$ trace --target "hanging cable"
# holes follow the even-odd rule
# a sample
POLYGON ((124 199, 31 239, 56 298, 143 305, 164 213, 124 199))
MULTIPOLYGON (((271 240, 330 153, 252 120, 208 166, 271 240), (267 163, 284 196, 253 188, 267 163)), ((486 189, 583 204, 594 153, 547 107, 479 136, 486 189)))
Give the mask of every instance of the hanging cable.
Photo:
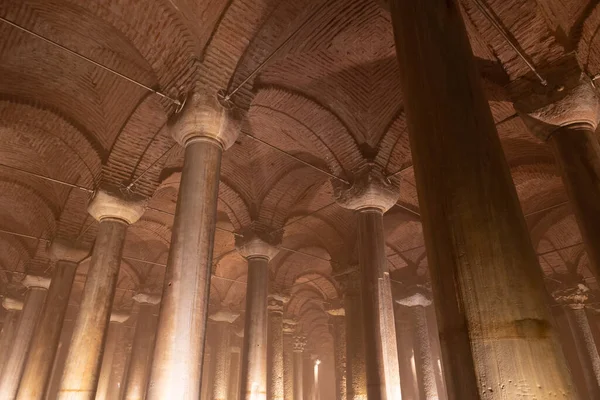
POLYGON ((131 189, 148 171, 153 167, 164 157, 175 147, 176 143, 175 143, 148 167, 134 180, 126 187, 126 190, 131 190, 131 189))
POLYGON ((122 74, 115 70, 99 63, 68 48, 41 35, 0 16, 0 20, 15 28, 27 33, 68 53, 88 62, 136 85, 171 102, 177 106, 177 112, 179 112, 183 106, 182 102, 156 90, 122 74))
POLYGON ((74 184, 52 178, 32 172, 28 171, 15 167, 3 164, 0 164, 0 166, 5 168, 10 169, 32 176, 52 182, 67 186, 84 191, 90 193, 95 192, 91 189, 90 189, 74 184))

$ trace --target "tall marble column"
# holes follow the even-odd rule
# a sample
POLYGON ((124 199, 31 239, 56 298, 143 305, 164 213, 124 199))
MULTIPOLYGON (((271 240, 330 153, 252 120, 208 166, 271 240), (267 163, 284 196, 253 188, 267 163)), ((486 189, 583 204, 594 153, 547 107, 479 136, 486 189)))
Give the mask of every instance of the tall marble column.
POLYGON ((108 400, 112 398, 112 394, 116 388, 112 386, 112 375, 116 351, 117 347, 123 336, 123 324, 129 319, 130 315, 125 313, 115 312, 110 313, 109 325, 105 345, 103 351, 103 355, 101 363, 95 400, 108 400))
POLYGON ((293 400, 304 400, 304 352, 306 345, 306 337, 302 336, 294 336, 293 340, 293 358, 294 384, 293 400))
POLYGON ((547 93, 537 93, 531 96, 532 90, 526 90, 524 96, 515 103, 521 113, 522 119, 536 136, 550 144, 554 151, 563 182, 579 227, 593 274, 600 280, 600 144, 595 133, 600 119, 600 104, 596 89, 588 77, 583 73, 579 76, 568 77, 563 83, 561 91, 547 89, 547 93))
POLYGON ((347 388, 346 392, 348 400, 363 400, 367 399, 367 386, 364 335, 364 330, 359 328, 364 325, 363 314, 363 304, 361 299, 360 284, 360 274, 356 269, 335 278, 340 284, 343 297, 346 325, 346 384, 347 388))
POLYGON ((45 397, 60 339, 63 322, 66 313, 75 274, 78 263, 88 256, 88 251, 74 247, 63 241, 55 240, 50 247, 50 254, 55 263, 53 273, 46 300, 42 309, 39 321, 34 332, 29 353, 26 361, 17 396, 18 400, 41 400, 45 397))
POLYGON ((346 389, 347 384, 346 379, 346 327, 345 312, 344 308, 330 308, 325 311, 330 315, 329 319, 331 322, 331 333, 333 337, 334 355, 334 362, 336 385, 336 400, 347 400, 346 389))
POLYGON ((414 328, 414 356, 418 387, 420 400, 438 400, 438 396, 437 385, 430 344, 430 335, 428 325, 426 308, 431 306, 432 302, 426 295, 420 291, 413 291, 407 297, 401 298, 395 301, 404 306, 409 307, 412 313, 412 321, 414 328))
POLYGON ((268 294, 268 301, 268 349, 267 353, 269 358, 268 363, 269 372, 268 375, 268 399, 273 400, 284 400, 284 357, 283 328, 283 313, 284 305, 289 299, 288 297, 276 294, 268 294))
POLYGON ((352 185, 348 186, 334 181, 334 193, 337 201, 342 207, 356 211, 358 224, 358 249, 361 289, 363 308, 365 355, 368 399, 397 399, 401 396, 394 313, 389 273, 385 251, 385 241, 383 227, 383 214, 395 204, 399 196, 399 190, 390 184, 379 167, 373 164, 368 164, 361 170, 356 172, 352 185))
POLYGON ((125 381, 123 398, 126 400, 141 400, 145 399, 152 359, 151 358, 156 334, 157 312, 157 307, 160 302, 160 297, 158 296, 145 293, 137 293, 132 299, 139 303, 139 310, 135 330, 131 353, 125 381))
POLYGON ((283 354, 284 358, 284 386, 285 400, 294 399, 294 359, 293 346, 294 340, 293 336, 296 330, 297 322, 289 318, 284 318, 282 327, 283 335, 283 340, 284 350, 283 354))
POLYGON ((227 400, 228 397, 231 373, 230 374, 231 362, 231 324, 239 317, 239 313, 233 312, 226 309, 222 309, 208 317, 215 322, 215 326, 214 330, 216 334, 215 341, 215 373, 212 386, 212 393, 211 400, 227 400))
POLYGON ((441 354, 439 337, 438 332, 439 332, 435 312, 435 305, 427 308, 427 319, 430 336, 431 350, 435 375, 436 379, 436 383, 439 400, 447 400, 443 370, 441 364, 441 354))
POLYGON ((27 275, 21 283, 28 289, 19 319, 11 348, 8 357, 0 375, 0 393, 3 399, 14 399, 16 395, 22 375, 27 355, 28 355, 35 327, 38 321, 48 290, 50 283, 50 279, 39 276, 27 275))
POLYGON ((231 111, 221 106, 213 93, 209 94, 194 93, 186 102, 186 106, 170 126, 171 135, 185 148, 184 162, 173 226, 170 249, 167 264, 149 387, 147 396, 149 400, 160 400, 171 398, 182 400, 197 400, 200 395, 203 356, 208 312, 209 288, 214 238, 221 159, 223 151, 234 143, 238 134, 237 122, 233 119, 231 111))
MULTIPOLYGON (((212 386, 213 382, 212 377, 212 367, 214 363, 213 350, 213 346, 206 344, 203 357, 202 364, 202 381, 203 383, 201 389, 201 400, 210 400, 212 393, 212 386)), ((209 323, 208 331, 212 330, 209 323)))
POLYGON ((267 395, 267 331, 268 327, 267 318, 268 272, 269 261, 277 254, 277 248, 270 243, 271 239, 259 237, 257 232, 252 228, 244 232, 244 237, 236 237, 236 244, 240 253, 248 262, 248 272, 245 314, 245 324, 242 355, 241 400, 265 400, 267 395))
POLYGON ((0 335, 0 373, 1 373, 10 353, 13 344, 16 331, 18 324, 20 313, 23 307, 23 303, 21 301, 13 299, 9 297, 4 297, 2 301, 2 306, 6 311, 0 335))
POLYGON ((399 369, 400 373, 402 396, 402 400, 419 400, 419 390, 417 380, 415 364, 413 323, 411 311, 408 307, 395 303, 395 310, 396 324, 398 348, 399 369))
POLYGON ((237 346, 231 346, 231 356, 229 388, 229 397, 226 398, 229 400, 235 400, 239 399, 240 389, 240 380, 241 352, 241 348, 237 346))
POLYGON ((549 393, 558 393, 567 398, 576 398, 569 372, 552 324, 542 274, 535 254, 488 103, 482 88, 459 5, 457 0, 428 0, 418 1, 392 0, 390 4, 406 114, 421 217, 440 333, 444 371, 449 399, 514 399, 526 393, 531 397, 547 397, 549 393))
POLYGON ((59 400, 74 400, 93 399, 96 393, 104 345, 110 319, 110 314, 117 284, 127 227, 139 220, 144 211, 145 202, 138 198, 124 199, 118 189, 98 191, 88 207, 88 212, 99 222, 97 235, 78 313, 75 322, 74 330, 62 377, 58 396, 59 400))

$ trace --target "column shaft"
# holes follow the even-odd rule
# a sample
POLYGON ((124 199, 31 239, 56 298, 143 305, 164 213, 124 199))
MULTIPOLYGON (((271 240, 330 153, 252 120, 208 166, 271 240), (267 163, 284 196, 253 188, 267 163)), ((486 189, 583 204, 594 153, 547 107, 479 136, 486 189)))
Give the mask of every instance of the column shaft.
POLYGON ((344 295, 344 305, 346 316, 346 359, 347 389, 347 400, 363 400, 367 398, 367 383, 365 357, 364 330, 359 328, 364 325, 363 317, 362 304, 359 291, 348 289, 344 295))
POLYGON ((236 400, 239 398, 240 390, 239 386, 240 378, 240 355, 239 351, 231 353, 230 375, 229 392, 228 390, 229 396, 227 399, 232 400, 236 400))
POLYGON ((580 308, 572 309, 568 306, 565 310, 574 339, 574 343, 582 368, 583 376, 588 394, 591 398, 600 398, 600 357, 593 336, 586 313, 585 308, 580 308))
POLYGON ((19 385, 33 336, 33 333, 45 300, 47 292, 46 288, 31 287, 27 292, 22 311, 21 310, 17 327, 8 357, 0 375, 0 398, 10 400, 15 398, 19 385))
POLYGON ((396 337, 392 297, 386 258, 383 227, 383 215, 381 211, 374 209, 365 209, 358 212, 358 231, 359 261, 362 279, 361 278, 364 324, 367 388, 369 399, 396 399, 401 397, 396 337))
POLYGON ((437 321, 435 313, 435 303, 432 307, 427 307, 427 318, 429 330, 431 347, 431 351, 436 380, 437 391, 439 400, 447 400, 443 371, 441 367, 441 355, 437 321))
POLYGON ((148 393, 148 399, 157 400, 172 398, 183 400, 199 398, 202 373, 202 363, 206 330, 208 299, 214 237, 220 168, 222 148, 216 141, 204 138, 195 138, 188 142, 185 149, 185 156, 173 228, 170 250, 167 265, 148 393))
POLYGON ((430 344, 430 338, 425 307, 421 306, 413 306, 411 309, 413 316, 414 332, 415 366, 417 374, 417 379, 419 390, 421 400, 438 400, 437 388, 433 363, 430 344))
POLYGON ((228 392, 229 392, 231 360, 231 347, 230 322, 216 322, 214 332, 215 330, 215 372, 212 386, 213 387, 211 400, 227 400, 228 392))
POLYGON ((104 347, 102 360, 96 393, 95 400, 109 400, 111 389, 113 389, 110 384, 116 349, 118 343, 122 335, 121 323, 115 322, 110 322, 106 339, 106 342, 104 347))
POLYGON ((66 358, 68 353, 68 350, 74 327, 74 320, 66 318, 64 321, 57 353, 55 357, 53 369, 45 399, 48 400, 55 400, 57 396, 66 358))
POLYGON ((141 304, 139 308, 139 312, 135 330, 135 334, 131 353, 125 386, 124 395, 125 400, 141 400, 145 399, 149 375, 156 330, 156 317, 154 313, 156 306, 148 304, 141 304))
POLYGON ((304 365, 304 357, 302 352, 298 351, 293 351, 294 371, 294 393, 293 400, 304 400, 303 390, 304 388, 304 381, 303 377, 304 365))
POLYGON ((267 308, 268 258, 252 257, 248 259, 248 278, 246 300, 245 326, 243 343, 242 356, 241 400, 266 400, 267 384, 267 308))
POLYGON ((212 346, 206 346, 202 362, 202 379, 201 396, 201 400, 210 400, 210 396, 212 395, 212 389, 213 379, 210 377, 213 376, 213 370, 214 360, 212 346))
POLYGON ((293 337, 292 333, 284 333, 284 384, 285 400, 294 399, 294 368, 293 337))
POLYGON ((428 260, 436 303, 446 381, 449 399, 516 399, 524 393, 543 398, 549 393, 561 393, 568 398, 576 398, 568 369, 551 323, 541 271, 536 258, 491 113, 482 89, 457 0, 427 0, 421 1, 392 0, 391 7, 412 153, 428 260))
POLYGON ((268 398, 271 400, 284 400, 284 357, 283 352, 284 348, 283 339, 283 317, 282 310, 269 310, 268 317, 269 330, 268 335, 269 376, 268 385, 268 398))
POLYGON ((340 315, 341 316, 331 316, 332 323, 334 354, 334 362, 336 386, 336 400, 346 400, 347 398, 346 392, 347 388, 346 375, 346 324, 344 316, 340 315))
POLYGON ((14 338, 18 322, 20 311, 16 310, 6 310, 1 332, 0 333, 0 374, 6 362, 11 349, 14 342, 14 338))
POLYGON ((414 343, 413 322, 411 317, 409 308, 398 304, 395 311, 397 334, 399 366, 402 395, 402 400, 419 400, 419 389, 417 384, 417 380, 414 359, 414 343))
POLYGON ((73 262, 61 260, 56 263, 46 300, 42 309, 39 321, 34 331, 30 349, 16 399, 27 400, 40 400, 45 397, 57 350, 74 278, 77 264, 73 262))
POLYGON ((600 145, 592 127, 586 124, 576 124, 561 128, 553 133, 550 139, 550 143, 554 149, 565 187, 583 239, 592 271, 596 278, 600 280, 600 145))
POLYGON ((100 220, 96 239, 80 306, 75 322, 75 326, 64 369, 58 396, 59 400, 94 399, 96 392, 102 359, 103 348, 108 328, 111 310, 117 283, 125 237, 128 225, 124 221, 110 218, 100 220))

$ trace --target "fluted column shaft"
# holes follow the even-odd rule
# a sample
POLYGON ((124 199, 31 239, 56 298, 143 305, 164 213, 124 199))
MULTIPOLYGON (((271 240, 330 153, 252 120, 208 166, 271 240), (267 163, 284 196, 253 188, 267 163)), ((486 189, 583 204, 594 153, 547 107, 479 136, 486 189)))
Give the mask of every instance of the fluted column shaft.
POLYGON ((592 271, 598 280, 600 278, 600 144, 595 134, 595 127, 588 124, 572 124, 561 128, 552 133, 549 141, 553 148, 562 175, 562 179, 565 187, 583 239, 592 271))
POLYGON ((347 400, 363 400, 367 398, 367 385, 365 355, 364 334, 364 330, 359 328, 365 324, 363 317, 363 304, 361 298, 359 287, 359 274, 353 273, 346 276, 347 283, 344 292, 344 303, 346 326, 346 368, 347 400))
POLYGON ((457 0, 430 0, 418 1, 392 0, 391 13, 394 28, 421 214, 438 320, 448 395, 450 399, 516 399, 524 393, 543 398, 549 393, 561 393, 570 398, 576 398, 568 369, 551 323, 542 274, 534 251, 486 97, 483 92, 457 0))
POLYGON ((75 274, 77 263, 65 260, 61 260, 56 263, 47 297, 41 312, 40 318, 33 335, 31 346, 20 383, 17 399, 26 400, 44 399, 52 371, 54 361, 57 351, 64 320, 75 274))
POLYGON ((0 374, 10 353, 14 340, 16 329, 18 325, 19 313, 21 312, 18 310, 6 310, 1 332, 0 333, 0 374))
POLYGON ((575 347, 580 361, 588 395, 593 398, 600 398, 600 358, 586 312, 584 306, 577 306, 575 307, 565 307, 565 312, 567 316, 570 328, 575 340, 574 341, 575 347))
POLYGON ((151 363, 151 361, 156 332, 156 322, 157 318, 155 314, 156 306, 151 304, 141 304, 136 325, 129 365, 125 382, 124 400, 141 400, 145 399, 151 363))
POLYGON ((12 400, 16 395, 33 336, 33 333, 46 297, 47 289, 42 287, 31 287, 27 292, 14 337, 8 357, 0 375, 0 399, 5 400, 12 400))
POLYGON ((247 283, 245 325, 242 354, 241 400, 266 400, 267 388, 267 325, 268 265, 269 259, 265 257, 254 256, 248 258, 248 279, 247 283))
POLYGON ((220 166, 223 148, 217 141, 205 138, 197 138, 187 142, 185 149, 185 155, 168 259, 148 394, 148 399, 155 400, 174 398, 183 400, 199 398, 202 373, 201 368, 205 341, 208 299, 215 226, 220 166))
POLYGON ((346 326, 345 315, 342 308, 335 313, 329 311, 330 315, 331 327, 333 339, 334 353, 334 362, 336 385, 335 383, 337 400, 346 400, 347 398, 346 392, 347 388, 346 375, 346 326))
POLYGON ((269 370, 268 379, 268 400, 284 400, 284 355, 283 326, 283 305, 284 301, 282 297, 275 295, 268 295, 268 351, 267 353, 269 358, 268 363, 269 370))
POLYGON ((215 370, 214 379, 212 387, 212 400, 227 400, 228 392, 229 392, 231 360, 231 342, 230 323, 228 322, 222 321, 216 323, 214 330, 216 334, 215 347, 215 370))
POLYGON ((94 399, 97 387, 102 359, 103 348, 108 329, 110 315, 118 277, 125 238, 128 225, 124 220, 111 218, 103 218, 99 224, 98 231, 78 313, 64 369, 58 396, 59 400, 94 399))

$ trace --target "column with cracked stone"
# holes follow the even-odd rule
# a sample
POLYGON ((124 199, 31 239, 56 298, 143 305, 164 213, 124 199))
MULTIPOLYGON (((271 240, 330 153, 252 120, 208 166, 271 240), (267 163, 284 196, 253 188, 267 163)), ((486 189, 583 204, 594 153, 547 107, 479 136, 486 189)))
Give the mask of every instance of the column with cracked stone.
POLYGON ((221 309, 208 317, 215 323, 214 331, 215 333, 215 369, 212 387, 212 393, 211 400, 227 400, 229 391, 230 380, 231 356, 231 324, 238 318, 240 314, 226 309, 221 309))
POLYGON ((399 190, 385 178, 379 166, 370 163, 354 174, 353 183, 348 186, 336 181, 333 184, 336 200, 342 207, 356 211, 358 226, 358 249, 361 289, 363 308, 365 355, 368 399, 399 399, 401 395, 393 303, 389 273, 385 251, 385 242, 383 226, 383 214, 395 204, 399 197, 399 190))
POLYGON ((421 1, 391 0, 390 5, 413 163, 423 229, 441 340, 443 367, 449 399, 517 399, 525 393, 532 397, 547 398, 549 393, 576 399, 570 374, 552 322, 541 270, 528 231, 487 99, 483 91, 458 1, 425 0, 421 1))
POLYGON ((36 327, 16 398, 23 400, 44 400, 51 375, 54 361, 57 352, 64 320, 77 266, 90 253, 86 250, 78 248, 63 240, 54 240, 49 249, 50 256, 54 263, 54 269, 46 300, 42 309, 39 322, 36 327))
POLYGON ((117 388, 112 385, 113 367, 118 344, 122 338, 123 332, 123 325, 130 317, 129 313, 113 312, 110 315, 108 331, 106 338, 106 343, 103 350, 103 354, 96 393, 95 400, 108 400, 112 398, 112 395, 117 388))
POLYGON ((268 375, 268 399, 273 400, 284 400, 284 357, 283 328, 283 315, 284 305, 289 301, 289 297, 278 294, 269 294, 267 307, 268 313, 268 349, 267 353, 269 358, 268 363, 269 372, 268 375))
POLYGON ((97 388, 104 345, 110 320, 110 315, 117 284, 125 238, 128 226, 138 221, 145 209, 145 201, 138 197, 123 197, 120 191, 114 188, 104 188, 96 193, 88 208, 88 212, 99 222, 97 235, 78 313, 75 322, 73 334, 64 368, 58 395, 58 400, 73 400, 94 399, 97 388))
POLYGON ((293 385, 294 389, 293 394, 293 400, 304 400, 304 352, 306 345, 307 341, 305 336, 299 335, 293 336, 293 361, 294 381, 293 385))
POLYGON ((240 254, 248 261, 248 272, 245 315, 245 324, 242 354, 242 369, 240 395, 240 400, 265 400, 267 395, 267 328, 268 265, 270 260, 274 258, 278 251, 275 245, 278 241, 266 234, 262 234, 254 226, 243 231, 243 236, 236 236, 236 245, 240 254))
POLYGON ((31 275, 26 275, 21 284, 28 288, 18 322, 13 342, 10 349, 8 357, 0 375, 0 393, 4 398, 9 399, 15 398, 25 365, 26 358, 29 352, 33 337, 34 330, 37 323, 44 304, 50 283, 50 279, 44 277, 31 275))
POLYGON ((222 153, 235 142, 239 129, 239 121, 234 118, 231 110, 220 104, 215 94, 195 93, 187 101, 185 107, 170 125, 171 135, 185 148, 184 161, 165 276, 154 354, 147 397, 151 400, 174 398, 181 400, 197 400, 200 395, 204 347, 208 314, 209 288, 214 238, 217 215, 217 201, 222 153))
POLYGON ((345 311, 343 307, 329 307, 326 311, 329 315, 329 319, 331 323, 331 333, 333 338, 334 354, 334 358, 336 397, 337 400, 347 400, 346 389, 346 330, 345 311))
POLYGON ((145 399, 148 382, 156 331, 156 327, 158 308, 160 301, 160 296, 146 293, 138 293, 131 298, 139 304, 139 310, 135 330, 127 375, 125 381, 123 398, 126 400, 132 400, 145 399))

